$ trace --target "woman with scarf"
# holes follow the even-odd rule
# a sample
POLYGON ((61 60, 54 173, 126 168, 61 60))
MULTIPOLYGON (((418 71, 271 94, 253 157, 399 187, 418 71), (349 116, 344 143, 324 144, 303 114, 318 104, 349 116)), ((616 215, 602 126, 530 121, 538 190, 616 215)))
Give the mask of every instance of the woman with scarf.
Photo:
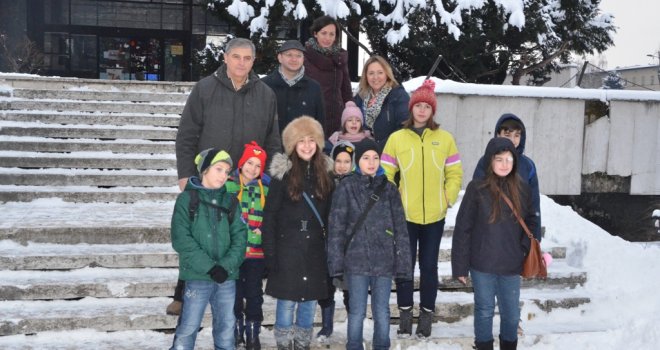
POLYGON ((383 57, 375 55, 369 58, 364 64, 357 94, 354 99, 358 107, 362 110, 364 117, 364 127, 370 131, 378 144, 383 148, 390 134, 400 129, 409 116, 408 106, 410 98, 407 92, 395 79, 391 67, 383 57))
POLYGON ((340 48, 338 37, 340 33, 339 25, 333 17, 323 16, 315 19, 310 29, 313 35, 306 43, 304 66, 306 75, 319 83, 322 91, 325 111, 325 121, 323 127, 325 135, 330 135, 341 128, 341 116, 345 102, 352 100, 352 91, 348 68, 348 52, 340 48))

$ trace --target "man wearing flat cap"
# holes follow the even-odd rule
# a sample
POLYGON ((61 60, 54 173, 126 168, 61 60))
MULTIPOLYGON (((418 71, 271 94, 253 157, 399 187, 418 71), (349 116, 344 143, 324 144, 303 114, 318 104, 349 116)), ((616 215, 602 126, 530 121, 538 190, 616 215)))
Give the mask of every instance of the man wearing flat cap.
POLYGON ((290 40, 283 43, 277 51, 278 60, 280 64, 277 70, 274 71, 262 79, 275 93, 277 101, 277 106, 279 126, 280 132, 294 119, 303 115, 311 116, 323 125, 324 121, 324 110, 321 89, 319 83, 304 75, 304 47, 298 40, 290 40))

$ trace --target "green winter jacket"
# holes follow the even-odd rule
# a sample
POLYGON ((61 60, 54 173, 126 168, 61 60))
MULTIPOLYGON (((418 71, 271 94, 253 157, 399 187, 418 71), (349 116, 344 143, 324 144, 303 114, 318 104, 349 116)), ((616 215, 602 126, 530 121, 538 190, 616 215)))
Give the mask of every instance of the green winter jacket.
POLYGON ((213 190, 202 187, 197 177, 191 177, 184 192, 180 193, 176 200, 171 223, 171 239, 173 248, 179 255, 179 279, 213 281, 207 272, 216 265, 222 266, 228 273, 228 280, 234 280, 238 278, 239 270, 244 258, 246 246, 246 226, 240 219, 241 212, 239 206, 235 206, 233 221, 229 224, 227 214, 209 204, 214 204, 229 209, 231 205, 231 196, 224 186, 219 189, 213 190), (199 195, 199 205, 194 215, 194 219, 190 221, 189 210, 190 195, 189 191, 197 191, 199 195))

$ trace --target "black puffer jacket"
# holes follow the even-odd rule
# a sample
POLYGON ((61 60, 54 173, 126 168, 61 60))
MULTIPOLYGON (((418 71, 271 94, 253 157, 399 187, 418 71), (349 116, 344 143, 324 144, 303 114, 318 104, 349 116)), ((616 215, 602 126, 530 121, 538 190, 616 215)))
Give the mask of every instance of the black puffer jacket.
MULTIPOLYGON (((287 188, 288 172, 291 167, 291 163, 285 154, 276 154, 272 161, 270 169, 272 179, 264 211, 264 219, 262 225, 262 243, 268 275, 266 294, 279 299, 298 301, 320 300, 328 297, 327 262, 324 233, 316 217, 304 199, 295 202, 289 197, 287 188)), ((320 200, 314 196, 315 190, 314 174, 310 173, 305 179, 304 190, 313 197, 313 202, 326 224, 330 205, 330 197, 320 200)))
POLYGON ((339 276, 345 273, 372 276, 399 278, 408 280, 412 279, 411 251, 404 213, 399 193, 395 185, 389 182, 384 174, 373 177, 365 175, 354 174, 342 179, 334 193, 329 221, 328 244, 328 263, 330 276, 339 276), (370 200, 371 195, 382 182, 387 182, 385 187, 364 222, 357 230, 344 256, 344 249, 355 224, 370 200))

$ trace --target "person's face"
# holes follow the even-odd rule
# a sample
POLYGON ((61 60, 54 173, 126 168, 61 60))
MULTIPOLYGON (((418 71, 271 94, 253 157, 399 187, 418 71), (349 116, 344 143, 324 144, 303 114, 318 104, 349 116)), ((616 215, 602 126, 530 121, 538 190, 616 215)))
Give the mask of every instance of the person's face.
POLYGON ((299 158, 305 161, 309 161, 314 155, 317 149, 316 141, 310 136, 306 136, 298 141, 296 145, 295 150, 299 158))
POLYGON ((260 176, 262 167, 260 159, 256 157, 251 157, 245 162, 241 168, 241 172, 247 183, 255 179, 260 176))
POLYGON ((343 175, 348 174, 351 170, 351 159, 350 155, 346 152, 342 152, 337 155, 335 160, 334 163, 334 171, 336 175, 343 175))
POLYGON ((516 148, 519 146, 521 139, 521 132, 520 130, 516 130, 504 128, 505 129, 502 129, 498 135, 499 137, 503 137, 507 138, 512 141, 512 142, 516 148))
POLYGON ((297 73, 302 68, 304 61, 304 55, 302 51, 295 49, 292 49, 285 51, 278 54, 278 60, 283 69, 291 73, 297 73))
POLYGON ((231 166, 223 161, 220 161, 208 167, 202 176, 202 184, 205 188, 214 189, 218 189, 224 185, 229 175, 231 170, 231 166))
POLYGON ((354 116, 348 118, 345 123, 344 126, 348 134, 357 134, 361 131, 362 122, 361 118, 357 117, 358 116, 354 116))
POLYGON ((387 76, 383 67, 379 62, 372 62, 367 68, 366 74, 367 76, 367 82, 370 88, 375 92, 379 92, 387 82, 387 76))
POLYGON ((514 159, 510 151, 506 151, 501 153, 494 156, 492 162, 491 166, 495 174, 500 177, 506 177, 512 171, 514 159))
POLYGON ((432 116, 433 110, 431 105, 425 102, 419 102, 414 105, 412 110, 413 116, 414 126, 417 128, 426 126, 428 121, 432 116))
POLYGON ((254 63, 254 59, 251 48, 247 47, 236 47, 224 54, 224 59, 227 69, 228 76, 233 79, 243 81, 248 75, 254 63))
POLYGON ((378 170, 380 164, 380 160, 379 156, 377 152, 372 150, 367 150, 369 151, 364 152, 360 159, 358 165, 362 174, 372 176, 374 176, 378 170))
POLYGON ((315 37, 318 43, 321 48, 328 48, 332 46, 335 42, 336 38, 336 28, 334 24, 329 24, 318 31, 314 33, 314 38, 315 37))

